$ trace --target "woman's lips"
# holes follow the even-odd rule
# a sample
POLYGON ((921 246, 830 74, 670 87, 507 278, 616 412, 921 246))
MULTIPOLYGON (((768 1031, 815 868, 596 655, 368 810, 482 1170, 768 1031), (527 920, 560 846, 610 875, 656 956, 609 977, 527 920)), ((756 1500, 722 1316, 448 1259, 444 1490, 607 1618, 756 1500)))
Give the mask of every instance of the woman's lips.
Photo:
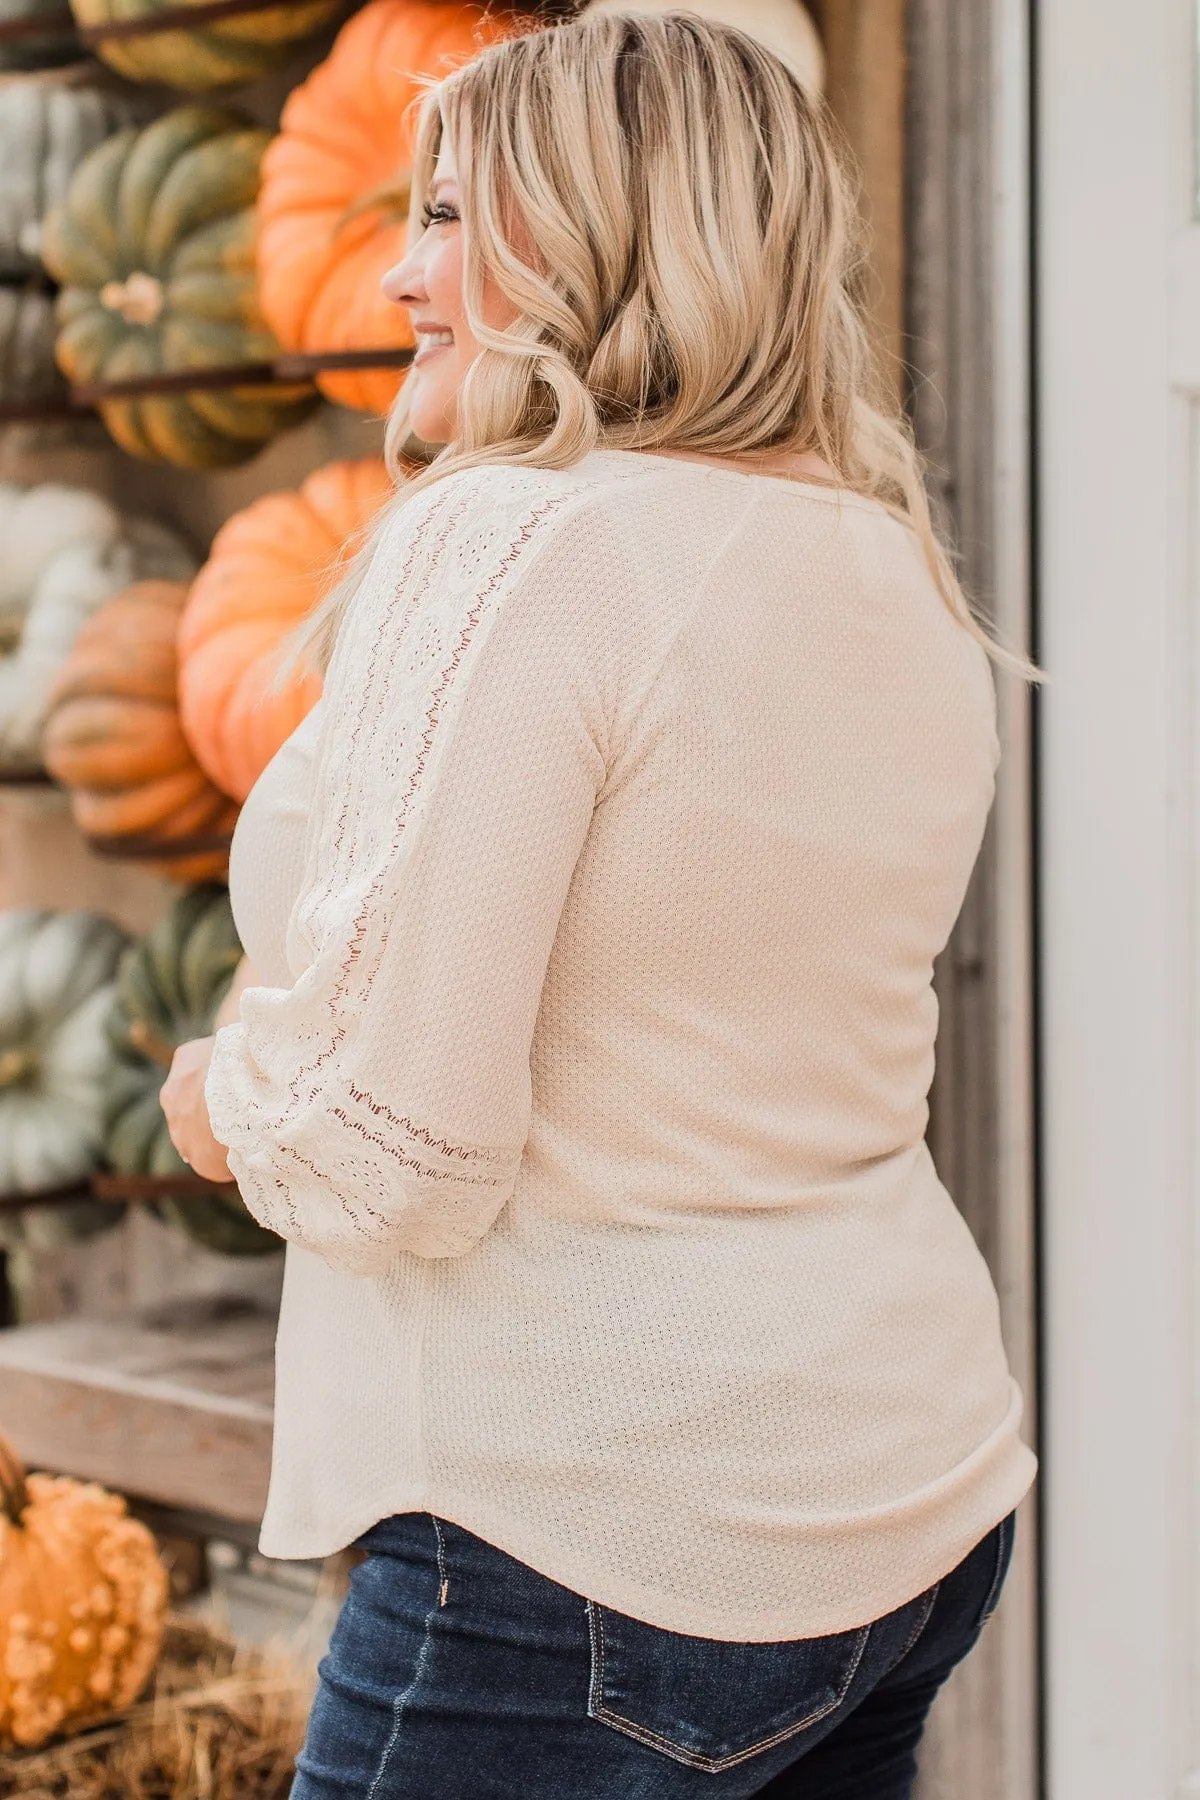
POLYGON ((420 328, 415 332, 416 350, 413 359, 413 367, 420 366, 441 351, 453 347, 454 341, 453 333, 446 328, 420 328))

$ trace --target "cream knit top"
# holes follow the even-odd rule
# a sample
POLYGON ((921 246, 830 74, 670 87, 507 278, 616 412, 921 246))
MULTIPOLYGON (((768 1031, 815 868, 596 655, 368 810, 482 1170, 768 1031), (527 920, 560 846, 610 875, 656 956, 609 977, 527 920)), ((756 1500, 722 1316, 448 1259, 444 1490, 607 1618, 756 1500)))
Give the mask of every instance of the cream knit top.
POLYGON ((218 1036, 206 1090, 213 1124, 253 1215, 288 1240, 278 1351, 274 1466, 260 1546, 277 1558, 330 1554, 391 1513, 429 1509, 599 1603, 677 1632, 776 1641, 859 1627, 941 1578, 1021 1498, 1034 1478, 988 1271, 924 1144, 937 1012, 930 971, 959 911, 992 798, 999 751, 990 665, 937 595, 913 536, 873 501, 784 479, 634 452, 597 451, 563 472, 501 466, 457 474, 412 497, 386 524, 339 636, 322 700, 262 775, 239 820, 230 870, 235 919, 260 984, 218 1036))

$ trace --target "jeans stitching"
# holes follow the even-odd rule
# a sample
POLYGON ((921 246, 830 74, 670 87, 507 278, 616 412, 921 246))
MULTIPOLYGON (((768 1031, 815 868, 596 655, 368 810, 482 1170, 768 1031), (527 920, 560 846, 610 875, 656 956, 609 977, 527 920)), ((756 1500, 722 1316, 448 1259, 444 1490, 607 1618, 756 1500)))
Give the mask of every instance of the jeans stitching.
POLYGON ((979 1628, 981 1632, 998 1606, 1004 1577, 1006 1553, 1013 1529, 1013 1521, 1011 1513, 1002 1520, 997 1528, 997 1547, 995 1567, 983 1610, 981 1614, 979 1628))
POLYGON ((588 1707, 589 1714, 595 1717, 594 1708, 603 1704, 604 1665, 604 1649, 602 1631, 599 1625, 598 1608, 588 1599, 586 1606, 589 1634, 592 1651, 592 1668, 588 1707))
POLYGON ((929 1622, 941 1585, 939 1581, 929 1589, 925 1597, 926 1603, 918 1615, 915 1625, 898 1656, 892 1668, 898 1668, 915 1647, 929 1622))
POLYGON ((431 1515, 436 1541, 436 1555, 439 1580, 438 1607, 445 1605, 448 1595, 449 1583, 445 1541, 441 1523, 435 1515, 431 1515))
MULTIPOLYGON (((393 1723, 377 1769, 366 1795, 366 1800, 376 1800, 392 1754, 398 1741, 405 1708, 413 1696, 423 1676, 427 1655, 431 1645, 431 1628, 434 1614, 440 1601, 435 1600, 426 1615, 421 1646, 411 1680, 407 1686, 396 1695, 392 1703, 393 1723)), ((435 1518, 433 1524, 439 1547, 439 1569, 440 1563, 441 1532, 435 1518)))
POLYGON ((873 1627, 863 1627, 850 1664, 832 1701, 769 1737, 728 1756, 714 1757, 687 1750, 655 1732, 614 1712, 605 1705, 603 1696, 605 1659, 603 1617, 600 1610, 591 1600, 586 1602, 593 1664, 588 1704, 588 1714, 648 1747, 658 1750, 672 1759, 703 1772, 718 1774, 770 1749, 827 1718, 842 1705, 858 1671, 873 1627))

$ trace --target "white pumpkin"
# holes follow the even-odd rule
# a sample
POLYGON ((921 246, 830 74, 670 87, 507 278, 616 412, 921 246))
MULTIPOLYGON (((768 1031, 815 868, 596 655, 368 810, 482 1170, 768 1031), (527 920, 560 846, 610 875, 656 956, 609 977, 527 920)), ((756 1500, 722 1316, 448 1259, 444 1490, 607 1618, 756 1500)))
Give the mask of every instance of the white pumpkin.
MULTIPOLYGON (((105 1028, 113 997, 116 966, 127 941, 121 929, 111 921, 91 914, 19 909, 0 913, 0 1196, 30 1195, 75 1184, 100 1164, 103 1140, 103 1086, 113 1056, 105 1028)), ((67 1208, 44 1209, 38 1217, 54 1236, 70 1236, 98 1228, 117 1216, 101 1202, 85 1201, 67 1208)), ((22 1213, 0 1212, 0 1244, 28 1240, 30 1220, 22 1213)))
MULTIPOLYGON (((824 91, 825 61, 822 44, 813 20, 801 0, 686 0, 686 10, 742 29, 770 49, 792 68, 804 86, 818 93, 824 91)), ((660 13, 679 10, 681 0, 592 0, 581 16, 609 12, 660 13)))
POLYGON ((7 278, 25 275, 39 268, 42 225, 47 213, 64 199, 70 179, 83 157, 114 132, 146 116, 145 100, 65 78, 16 78, 0 84, 0 236, 0 272, 7 278))
POLYGON ((197 560, 174 533, 155 520, 123 517, 106 499, 85 489, 50 483, 27 488, 0 483, 0 775, 32 772, 41 767, 40 744, 49 690, 84 621, 107 600, 140 579, 191 580, 197 560))

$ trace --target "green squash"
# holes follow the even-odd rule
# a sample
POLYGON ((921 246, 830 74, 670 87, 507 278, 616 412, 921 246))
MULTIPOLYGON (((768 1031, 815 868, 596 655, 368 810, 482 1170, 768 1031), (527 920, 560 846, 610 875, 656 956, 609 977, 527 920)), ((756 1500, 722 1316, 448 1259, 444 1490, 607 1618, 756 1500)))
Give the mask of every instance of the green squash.
MULTIPOLYGON (((110 1060, 106 1023, 114 992, 114 976, 127 939, 119 927, 107 919, 84 913, 16 909, 0 913, 0 1194, 7 1198, 70 1188, 83 1181, 101 1164, 104 1132, 104 1093, 110 1060)), ((0 1248, 51 1248, 115 1224, 122 1209, 86 1198, 52 1206, 0 1212, 0 1248)))
MULTIPOLYGON (((187 1040, 207 1036, 242 954, 225 888, 208 883, 186 890, 147 937, 124 953, 106 1020, 111 1063, 105 1086, 105 1152, 110 1167, 119 1174, 164 1176, 191 1175, 171 1142, 158 1094, 176 1048, 187 1040)), ((197 1193, 185 1187, 152 1202, 152 1210, 209 1249, 233 1255, 256 1255, 281 1249, 280 1240, 250 1217, 235 1188, 216 1186, 197 1193)))
MULTIPOLYGON (((233 114, 201 105, 176 108, 144 128, 121 130, 81 160, 62 202, 45 221, 41 247, 46 266, 59 282, 57 360, 70 382, 84 384, 273 360, 280 348, 259 313, 255 262, 256 214, 261 158, 271 135, 233 114)), ((309 383, 202 389, 100 402, 100 412, 115 441, 134 456, 186 468, 211 469, 245 462, 280 431, 300 421, 316 403, 315 389, 309 383)))
MULTIPOLYGON (((232 83, 254 80, 280 65, 339 14, 342 0, 292 0, 278 5, 192 27, 98 41, 95 52, 128 79, 161 83, 190 92, 200 92, 232 83)), ((85 28, 153 16, 180 4, 180 0, 70 0, 78 23, 85 28)))

